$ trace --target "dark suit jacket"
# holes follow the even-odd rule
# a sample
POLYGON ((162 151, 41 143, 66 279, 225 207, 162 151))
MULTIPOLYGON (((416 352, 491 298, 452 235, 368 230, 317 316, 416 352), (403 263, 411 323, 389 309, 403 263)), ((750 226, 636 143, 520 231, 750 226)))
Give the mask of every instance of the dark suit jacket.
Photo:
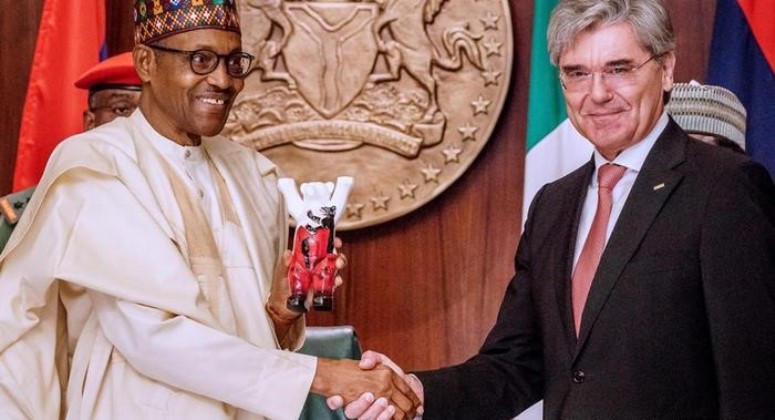
POLYGON ((425 419, 509 419, 543 397, 546 419, 775 419, 775 188, 765 169, 740 155, 692 140, 671 120, 645 161, 605 249, 584 310, 579 338, 575 337, 572 319, 570 287, 573 253, 582 203, 594 166, 592 161, 560 180, 544 187, 534 199, 516 257, 516 275, 509 285, 496 322, 478 355, 458 366, 418 374, 425 387, 425 419))

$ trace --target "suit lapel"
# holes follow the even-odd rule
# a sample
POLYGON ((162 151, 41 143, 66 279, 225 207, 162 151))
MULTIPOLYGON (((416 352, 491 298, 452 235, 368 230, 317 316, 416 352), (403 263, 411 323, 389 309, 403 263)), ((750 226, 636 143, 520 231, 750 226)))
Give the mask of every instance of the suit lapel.
POLYGON ((685 160, 686 135, 671 118, 667 127, 654 145, 638 175, 602 256, 589 293, 584 311, 574 358, 578 356, 599 314, 626 265, 632 257, 668 198, 682 178, 682 174, 672 169, 685 160))
POLYGON ((564 201, 558 203, 554 209, 562 213, 556 219, 565 221, 557 226, 555 226, 556 238, 570 238, 566 241, 557 240, 554 247, 555 257, 548 260, 561 262, 550 267, 553 271, 551 278, 555 279, 554 290, 557 308, 562 325, 562 331, 568 343, 568 347, 571 357, 576 345, 576 337, 571 308, 571 279, 575 246, 575 239, 578 231, 580 215, 589 182, 594 170, 594 161, 593 159, 569 176, 568 182, 563 184, 563 189, 558 194, 564 201))

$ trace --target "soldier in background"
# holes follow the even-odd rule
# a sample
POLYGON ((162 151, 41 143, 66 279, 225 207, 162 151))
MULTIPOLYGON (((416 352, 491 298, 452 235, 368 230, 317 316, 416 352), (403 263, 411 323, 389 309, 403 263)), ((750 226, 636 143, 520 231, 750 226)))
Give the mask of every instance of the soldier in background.
POLYGON ((138 106, 141 88, 141 82, 135 70, 131 52, 127 52, 109 58, 99 63, 83 74, 75 83, 76 87, 88 90, 89 94, 88 101, 88 109, 84 111, 84 131, 112 121, 118 117, 128 117, 138 106))
MULTIPOLYGON (((324 396, 343 395, 348 403, 366 391, 389 400, 403 411, 395 419, 413 417, 420 402, 402 378, 388 368, 362 372, 354 360, 335 360, 294 353, 305 340, 305 316, 287 308, 288 215, 277 185, 280 169, 256 151, 219 135, 254 59, 241 49, 241 31, 234 1, 134 1, 135 35, 134 64, 143 85, 138 108, 130 115, 64 140, 54 151, 26 211, 0 258, 0 418, 166 419, 297 420, 310 391, 324 396)), ((346 264, 340 252, 336 265, 340 269, 346 264)))
MULTIPOLYGON (((80 89, 89 90, 88 107, 83 113, 84 131, 112 121, 118 117, 128 117, 138 106, 141 88, 141 82, 135 70, 131 52, 125 52, 111 57, 97 64, 82 74, 74 84, 80 89)), ((34 186, 0 198, 0 214, 0 250, 3 249, 34 190, 34 186)))

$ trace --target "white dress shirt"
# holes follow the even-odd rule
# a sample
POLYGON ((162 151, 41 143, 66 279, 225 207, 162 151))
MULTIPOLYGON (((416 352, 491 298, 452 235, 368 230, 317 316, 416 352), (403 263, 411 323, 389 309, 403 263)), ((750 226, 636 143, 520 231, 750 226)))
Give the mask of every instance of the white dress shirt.
POLYGON ((648 155, 656 141, 667 126, 669 119, 664 110, 661 116, 649 134, 642 140, 621 152, 613 161, 609 161, 596 150, 594 152, 595 170, 589 184, 580 219, 574 254, 574 269, 578 261, 585 241, 589 233, 596 210, 598 201, 598 170, 603 164, 613 163, 627 168, 622 178, 615 186, 612 192, 612 209, 606 233, 606 244, 610 237, 634 183, 648 155))

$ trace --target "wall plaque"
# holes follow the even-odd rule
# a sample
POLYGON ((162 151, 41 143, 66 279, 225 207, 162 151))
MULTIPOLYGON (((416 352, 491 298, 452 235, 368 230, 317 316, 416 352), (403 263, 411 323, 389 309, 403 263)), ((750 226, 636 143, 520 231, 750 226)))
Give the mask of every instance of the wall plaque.
POLYGON ((338 229, 347 230, 381 223, 415 210, 442 192, 465 172, 489 139, 506 99, 511 71, 513 47, 510 12, 507 0, 425 0, 319 1, 244 0, 239 2, 244 50, 257 57, 243 91, 232 109, 224 134, 241 143, 251 145, 277 163, 287 175, 301 182, 351 175, 356 181, 338 229))

